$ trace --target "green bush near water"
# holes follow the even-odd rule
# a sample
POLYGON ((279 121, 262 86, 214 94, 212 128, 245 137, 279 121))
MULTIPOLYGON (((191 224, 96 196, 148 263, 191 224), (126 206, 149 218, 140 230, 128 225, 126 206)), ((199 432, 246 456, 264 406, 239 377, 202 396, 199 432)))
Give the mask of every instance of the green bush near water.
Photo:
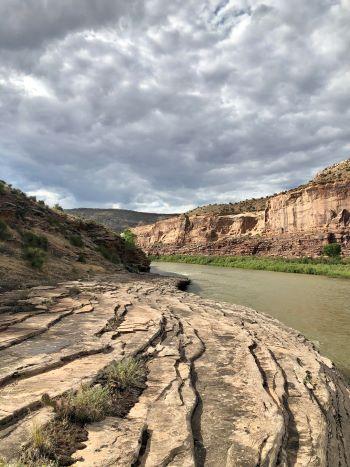
POLYGON ((310 258, 290 259, 249 256, 205 256, 183 255, 162 255, 149 258, 154 261, 161 261, 182 263, 206 265, 257 270, 265 270, 278 272, 299 273, 303 274, 322 275, 333 277, 350 278, 350 262, 336 258, 320 258, 314 259, 310 258))
POLYGON ((323 246, 323 253, 329 257, 331 257, 335 258, 340 257, 341 253, 341 245, 338 243, 331 243, 323 246))
POLYGON ((127 229, 120 234, 120 235, 124 240, 127 247, 131 249, 136 247, 136 236, 131 230, 127 229))

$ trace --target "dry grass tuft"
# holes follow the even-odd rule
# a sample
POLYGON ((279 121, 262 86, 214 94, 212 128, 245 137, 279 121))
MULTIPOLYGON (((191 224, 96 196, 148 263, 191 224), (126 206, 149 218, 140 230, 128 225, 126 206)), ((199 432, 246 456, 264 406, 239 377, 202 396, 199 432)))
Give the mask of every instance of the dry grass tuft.
POLYGON ((105 374, 106 374, 107 382, 109 386, 116 386, 122 389, 134 386, 135 387, 139 387, 143 385, 145 374, 145 370, 141 362, 134 358, 128 358, 112 364, 107 368, 105 374))

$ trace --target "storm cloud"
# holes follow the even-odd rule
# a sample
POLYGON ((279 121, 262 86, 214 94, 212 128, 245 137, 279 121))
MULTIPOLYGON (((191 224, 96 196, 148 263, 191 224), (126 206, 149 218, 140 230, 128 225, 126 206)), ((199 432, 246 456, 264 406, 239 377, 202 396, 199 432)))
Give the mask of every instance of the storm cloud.
POLYGON ((231 201, 273 193, 306 182, 319 168, 350 157, 350 0, 266 0, 262 2, 251 0, 194 0, 165 2, 161 0, 1 0, 0 8, 0 177, 52 204, 57 201, 64 206, 116 207, 163 212, 183 211, 200 204, 231 201))

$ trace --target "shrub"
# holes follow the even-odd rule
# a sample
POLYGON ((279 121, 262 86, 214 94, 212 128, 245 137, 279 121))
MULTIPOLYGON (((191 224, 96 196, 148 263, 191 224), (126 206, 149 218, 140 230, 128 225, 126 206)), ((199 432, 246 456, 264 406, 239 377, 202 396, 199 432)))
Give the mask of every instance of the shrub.
POLYGON ((6 190, 5 188, 6 186, 5 182, 1 181, 0 182, 0 195, 5 194, 6 190))
POLYGON ((86 263, 86 259, 84 254, 83 253, 79 253, 77 260, 78 262, 82 263, 86 263))
POLYGON ((40 249, 38 248, 29 247, 25 247, 23 251, 23 258, 29 262, 32 267, 38 269, 42 269, 43 265, 45 261, 46 257, 45 253, 40 249))
POLYGON ((53 207, 53 209, 59 211, 63 211, 63 209, 57 202, 53 207))
POLYGON ((110 248, 107 247, 103 245, 99 245, 97 250, 101 253, 104 258, 113 263, 118 264, 120 263, 120 258, 118 254, 114 249, 110 248))
POLYGON ((34 421, 29 433, 29 439, 21 456, 19 463, 14 465, 23 466, 40 466, 45 467, 57 465, 56 463, 51 460, 53 456, 53 444, 50 431, 44 426, 35 421, 34 421))
POLYGON ((111 403, 109 390, 100 386, 94 386, 82 385, 80 389, 75 393, 73 392, 68 393, 60 402, 57 408, 58 413, 62 418, 66 418, 74 422, 87 423, 102 420, 108 413, 110 409, 111 403))
POLYGON ((134 248, 135 246, 136 235, 130 230, 128 229, 122 232, 120 236, 124 239, 126 246, 130 248, 134 248))
POLYGON ((6 222, 0 219, 0 240, 7 240, 10 238, 10 234, 6 222))
POLYGON ((47 238, 43 235, 38 235, 30 231, 27 231, 21 234, 24 242, 25 247, 39 248, 43 250, 47 250, 48 248, 48 242, 47 238))
POLYGON ((114 362, 107 368, 105 372, 107 380, 109 386, 116 386, 122 389, 132 386, 138 387, 142 385, 145 374, 145 371, 140 361, 133 358, 125 359, 118 362, 114 362))
POLYGON ((80 248, 84 246, 83 240, 82 239, 80 235, 76 234, 72 234, 69 238, 69 240, 71 244, 72 245, 80 248))
POLYGON ((338 243, 331 243, 323 246, 323 253, 328 256, 331 257, 339 257, 341 253, 341 245, 338 243))

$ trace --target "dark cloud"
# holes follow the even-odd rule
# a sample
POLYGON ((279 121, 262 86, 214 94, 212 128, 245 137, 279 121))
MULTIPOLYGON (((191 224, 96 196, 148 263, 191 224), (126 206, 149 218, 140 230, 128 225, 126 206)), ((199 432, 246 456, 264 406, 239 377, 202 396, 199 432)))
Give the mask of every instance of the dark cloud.
POLYGON ((250 0, 197 0, 165 2, 161 0, 129 1, 115 0, 35 1, 3 0, 0 5, 0 147, 3 178, 52 202, 57 200, 66 206, 119 206, 137 209, 166 211, 183 210, 197 204, 228 201, 275 192, 307 180, 319 168, 350 156, 350 60, 348 56, 350 45, 350 5, 348 1, 324 0, 305 1, 269 0, 262 2, 250 0))

